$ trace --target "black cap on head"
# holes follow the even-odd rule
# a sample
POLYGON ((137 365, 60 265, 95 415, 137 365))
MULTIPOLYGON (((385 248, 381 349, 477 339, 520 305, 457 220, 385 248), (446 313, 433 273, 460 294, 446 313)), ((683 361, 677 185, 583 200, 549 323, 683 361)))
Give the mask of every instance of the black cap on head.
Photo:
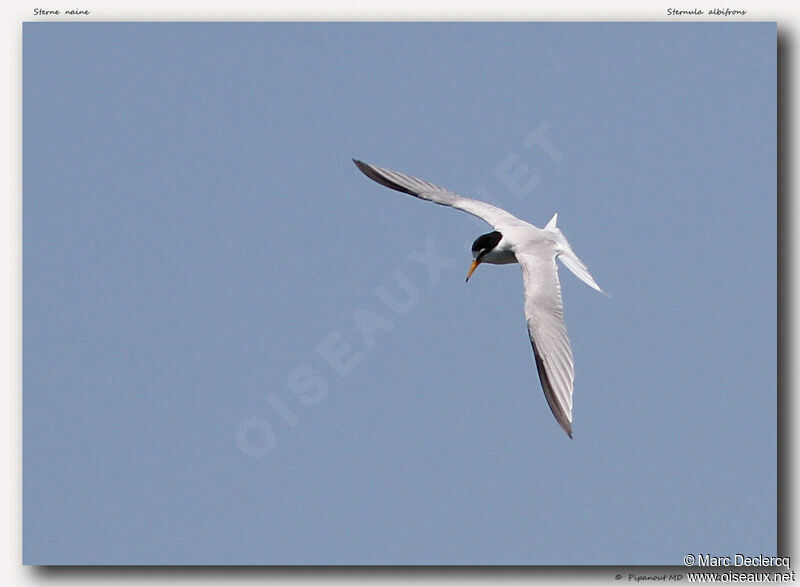
POLYGON ((502 234, 498 231, 495 231, 479 236, 474 242, 472 246, 472 252, 477 253, 481 256, 484 255, 496 247, 502 238, 502 234))

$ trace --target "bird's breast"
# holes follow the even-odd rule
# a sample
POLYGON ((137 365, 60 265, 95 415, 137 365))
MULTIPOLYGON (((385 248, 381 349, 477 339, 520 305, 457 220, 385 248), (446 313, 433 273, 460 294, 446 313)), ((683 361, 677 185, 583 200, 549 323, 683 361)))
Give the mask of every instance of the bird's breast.
POLYGON ((501 249, 499 246, 492 250, 484 256, 480 261, 491 264, 509 264, 518 262, 514 252, 508 249, 501 249))

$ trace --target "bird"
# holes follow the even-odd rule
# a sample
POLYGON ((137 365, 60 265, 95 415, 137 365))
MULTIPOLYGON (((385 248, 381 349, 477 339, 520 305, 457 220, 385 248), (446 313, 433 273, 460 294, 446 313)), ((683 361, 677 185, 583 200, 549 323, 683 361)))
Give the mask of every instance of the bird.
POLYGON ((381 185, 418 198, 466 212, 481 219, 491 226, 493 230, 476 238, 471 248, 473 259, 466 276, 467 283, 477 267, 483 263, 500 265, 518 263, 522 270, 524 289, 524 313, 539 379, 548 405, 558 423, 572 439, 572 421, 574 370, 573 355, 564 319, 560 282, 558 276, 557 259, 582 281, 599 292, 608 295, 596 282, 585 265, 575 253, 557 225, 558 213, 543 228, 539 228, 494 205, 479 200, 461 196, 449 190, 418 178, 353 159, 356 166, 366 176, 381 185))

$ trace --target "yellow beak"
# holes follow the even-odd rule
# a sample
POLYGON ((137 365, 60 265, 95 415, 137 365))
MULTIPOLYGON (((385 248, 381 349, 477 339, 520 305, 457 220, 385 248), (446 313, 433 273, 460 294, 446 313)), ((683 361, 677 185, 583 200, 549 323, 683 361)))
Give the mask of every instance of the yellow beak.
POLYGON ((468 280, 480 263, 481 262, 477 260, 473 260, 472 264, 468 272, 466 278, 467 283, 469 281, 468 280))

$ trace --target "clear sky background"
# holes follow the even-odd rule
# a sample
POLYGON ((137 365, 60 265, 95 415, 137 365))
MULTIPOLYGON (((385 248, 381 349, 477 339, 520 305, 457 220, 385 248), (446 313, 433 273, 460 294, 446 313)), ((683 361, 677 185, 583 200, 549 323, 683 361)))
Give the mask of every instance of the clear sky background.
POLYGON ((681 564, 685 553, 776 554, 776 24, 75 24, 25 23, 23 68, 24 562, 32 564, 681 564), (519 268, 482 266, 465 285, 471 240, 490 229, 468 216, 382 188, 356 171, 351 156, 416 175, 459 192, 493 200, 540 227, 557 211, 559 225, 610 298, 600 296, 561 268, 565 313, 576 361, 573 441, 558 427, 543 398, 525 328, 519 268))

